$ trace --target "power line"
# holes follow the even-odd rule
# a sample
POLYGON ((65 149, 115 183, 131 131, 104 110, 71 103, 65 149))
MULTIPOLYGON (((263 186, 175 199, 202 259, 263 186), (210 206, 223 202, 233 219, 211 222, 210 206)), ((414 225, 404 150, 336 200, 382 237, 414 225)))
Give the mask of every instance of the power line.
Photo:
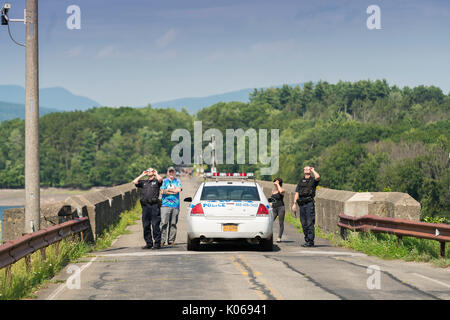
POLYGON ((20 43, 15 40, 12 35, 10 30, 10 26, 9 21, 7 25, 8 27, 8 32, 11 39, 15 44, 20 45, 18 46, 26 47, 26 45, 20 43))

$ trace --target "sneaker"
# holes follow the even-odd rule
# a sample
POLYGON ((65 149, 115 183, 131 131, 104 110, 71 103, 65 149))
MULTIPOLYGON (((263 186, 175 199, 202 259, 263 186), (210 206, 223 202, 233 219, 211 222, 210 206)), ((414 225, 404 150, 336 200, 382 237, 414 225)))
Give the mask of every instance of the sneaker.
POLYGON ((176 245, 176 243, 174 240, 173 242, 169 242, 168 245, 176 245))
POLYGON ((277 238, 276 242, 278 243, 281 242, 281 238, 277 238))
POLYGON ((309 244, 305 243, 300 246, 304 247, 314 247, 314 244, 309 244))
POLYGON ((150 245, 146 245, 140 248, 144 249, 150 249, 154 246, 150 245))

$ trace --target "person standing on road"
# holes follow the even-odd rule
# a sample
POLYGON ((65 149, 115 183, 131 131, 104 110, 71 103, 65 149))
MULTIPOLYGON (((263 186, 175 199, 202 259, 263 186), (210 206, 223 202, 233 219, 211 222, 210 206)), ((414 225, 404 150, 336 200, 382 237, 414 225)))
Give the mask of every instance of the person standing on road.
POLYGON ((176 172, 174 167, 168 167, 168 177, 164 179, 161 187, 162 193, 161 220, 160 226, 161 232, 161 242, 163 246, 167 238, 168 241, 168 245, 174 245, 176 237, 178 217, 179 215, 180 198, 179 194, 180 194, 182 188, 181 181, 176 178, 176 172))
POLYGON ((278 235, 277 242, 281 242, 282 235, 284 230, 284 224, 285 212, 284 197, 285 191, 282 187, 283 182, 281 178, 277 177, 273 182, 274 186, 271 197, 276 201, 272 202, 273 218, 273 222, 278 216, 279 222, 279 231, 278 235))
POLYGON ((142 208, 142 218, 144 239, 147 244, 141 249, 150 249, 154 246, 155 249, 160 249, 161 245, 161 239, 160 226, 161 218, 159 194, 162 183, 162 178, 154 168, 150 168, 142 172, 143 173, 132 182, 137 186, 135 187, 141 188, 141 198, 140 200, 142 208), (147 180, 141 180, 145 175, 149 176, 147 180))
POLYGON ((304 177, 299 182, 296 188, 292 210, 294 213, 296 210, 296 204, 298 204, 300 212, 300 218, 305 238, 305 244, 301 245, 304 247, 314 247, 315 229, 314 230, 315 220, 315 206, 314 202, 315 192, 320 180, 320 176, 313 167, 307 166, 304 169, 304 177), (314 178, 310 175, 314 173, 314 178))

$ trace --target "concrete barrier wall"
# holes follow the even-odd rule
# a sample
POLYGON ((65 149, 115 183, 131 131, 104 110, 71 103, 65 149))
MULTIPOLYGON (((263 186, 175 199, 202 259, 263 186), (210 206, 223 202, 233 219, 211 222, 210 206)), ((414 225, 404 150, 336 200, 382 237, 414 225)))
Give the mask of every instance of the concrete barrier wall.
MULTIPOLYGON (((41 206, 41 229, 55 225, 79 216, 88 216, 91 224, 91 229, 86 235, 88 239, 94 240, 105 230, 119 219, 121 213, 133 208, 139 198, 139 193, 137 188, 131 183, 126 184, 104 189, 99 191, 93 191, 79 195, 69 197, 64 201, 47 204, 41 206)), ((8 209, 3 212, 3 242, 9 241, 17 238, 23 235, 24 229, 24 208, 17 209, 8 209)))
MULTIPOLYGON (((316 224, 322 229, 329 232, 337 232, 338 214, 342 213, 352 216, 359 216, 370 214, 387 217, 399 218, 420 221, 420 204, 407 194, 396 192, 368 192, 362 193, 324 188, 319 188, 316 192, 316 224)), ((89 216, 91 227, 88 238, 94 239, 117 220, 122 212, 129 210, 135 205, 139 198, 139 190, 131 183, 70 197, 63 201, 41 206, 41 228, 45 228, 65 221, 77 216, 89 216)), ((24 208, 5 210, 3 214, 3 242, 22 236, 24 228, 24 208)), ((286 192, 284 199, 287 211, 291 210, 295 193, 296 186, 292 184, 282 184, 286 192)), ((267 181, 258 181, 267 197, 271 195, 274 183, 267 181)), ((196 184, 200 183, 202 179, 197 179, 196 184)))
MULTIPOLYGON (((47 228, 71 219, 71 208, 64 201, 60 201, 49 204, 41 205, 41 228, 47 228)), ((2 241, 4 242, 12 240, 23 235, 24 225, 24 208, 15 208, 11 209, 6 209, 3 214, 3 232, 2 241)))
POLYGON ((24 228, 24 208, 15 208, 13 209, 8 209, 4 210, 3 215, 3 223, 2 238, 2 242, 10 241, 17 238, 21 236, 24 228))
MULTIPOLYGON (((337 223, 339 219, 338 216, 341 213, 351 216, 359 217, 368 214, 386 217, 398 218, 419 221, 421 212, 420 203, 407 194, 398 192, 366 192, 360 193, 348 191, 324 188, 320 188, 316 190, 315 204, 316 214, 316 224, 323 230, 330 232, 336 232, 339 230, 337 223)), ((284 199, 287 212, 291 210, 295 193, 296 185, 290 184, 282 184, 285 191, 285 195, 284 199)), ((257 181, 263 188, 265 194, 268 198, 272 193, 273 187, 273 183, 268 181, 257 181)))

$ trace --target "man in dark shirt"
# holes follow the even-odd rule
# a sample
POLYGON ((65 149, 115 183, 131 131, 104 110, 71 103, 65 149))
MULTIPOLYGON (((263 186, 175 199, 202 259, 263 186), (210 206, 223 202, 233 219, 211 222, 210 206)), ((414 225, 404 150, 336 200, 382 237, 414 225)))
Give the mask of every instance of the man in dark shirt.
POLYGON ((296 188, 296 192, 294 198, 294 202, 292 207, 292 211, 296 213, 296 204, 300 205, 299 206, 300 214, 300 219, 302 226, 305 238, 305 244, 301 245, 304 247, 313 247, 314 245, 315 232, 314 228, 315 222, 315 209, 314 200, 316 188, 320 180, 320 176, 313 167, 306 166, 304 169, 304 177, 299 182, 296 188), (312 172, 314 175, 314 179, 311 175, 312 172))
POLYGON ((142 218, 144 238, 147 244, 142 249, 151 249, 154 243, 156 249, 160 249, 161 241, 160 224, 161 220, 159 196, 160 188, 162 184, 162 178, 155 169, 149 168, 133 181, 137 188, 141 188, 141 198, 140 200, 142 208, 142 218), (148 180, 139 180, 147 175, 148 176, 148 180))

